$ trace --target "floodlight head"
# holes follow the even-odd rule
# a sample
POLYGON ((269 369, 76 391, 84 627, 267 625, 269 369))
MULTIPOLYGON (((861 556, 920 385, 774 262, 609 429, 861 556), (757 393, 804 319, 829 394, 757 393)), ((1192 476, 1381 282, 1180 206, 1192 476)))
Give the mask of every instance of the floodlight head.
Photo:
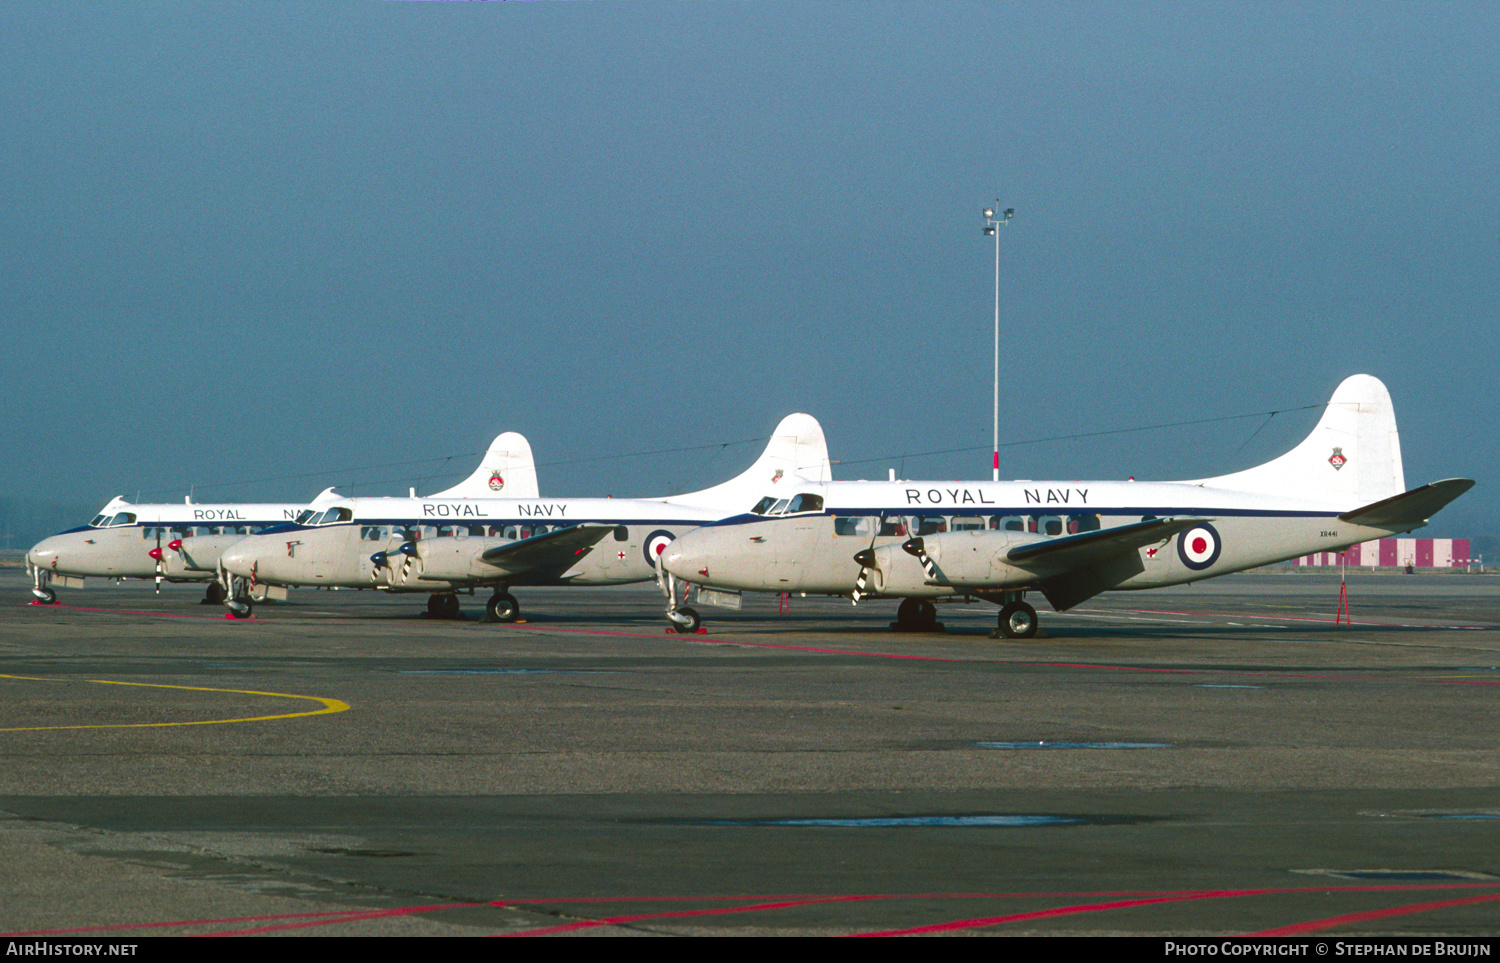
POLYGON ((988 225, 984 227, 983 231, 986 236, 992 236, 996 234, 996 230, 994 226, 988 225))
POLYGON ((1014 214, 1014 208, 1008 208, 1003 212, 1003 217, 1008 221, 1014 214))
POLYGON ((993 217, 995 211, 991 208, 984 208, 983 211, 983 216, 987 218, 993 217))

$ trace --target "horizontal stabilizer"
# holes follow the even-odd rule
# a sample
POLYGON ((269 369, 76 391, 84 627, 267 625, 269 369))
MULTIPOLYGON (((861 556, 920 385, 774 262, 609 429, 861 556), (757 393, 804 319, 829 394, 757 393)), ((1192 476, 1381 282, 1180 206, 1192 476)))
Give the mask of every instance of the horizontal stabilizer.
POLYGON ((1022 563, 1044 561, 1048 569, 1090 564, 1106 556, 1144 547, 1162 540, 1210 519, 1198 517, 1173 517, 1152 519, 1111 528, 1033 542, 1011 549, 1007 554, 1007 560, 1029 569, 1037 566, 1022 563))
POLYGON ((1474 486, 1475 480, 1456 478, 1434 482, 1339 515, 1341 521, 1368 527, 1402 531, 1423 526, 1430 517, 1474 486))
POLYGON ((530 573, 542 570, 554 570, 560 573, 573 565, 598 542, 614 530, 614 526, 580 525, 556 530, 489 549, 481 555, 483 561, 510 574, 530 573))

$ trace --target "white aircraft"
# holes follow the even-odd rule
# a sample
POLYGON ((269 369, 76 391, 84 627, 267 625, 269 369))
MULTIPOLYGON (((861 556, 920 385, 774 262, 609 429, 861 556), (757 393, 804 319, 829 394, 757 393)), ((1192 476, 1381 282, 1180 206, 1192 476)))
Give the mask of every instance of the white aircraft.
POLYGON ((232 615, 248 616, 253 598, 284 597, 288 587, 315 586, 429 594, 428 613, 435 617, 457 617, 460 611, 458 592, 487 587, 494 591, 486 606, 488 619, 509 622, 520 617, 519 603, 508 591, 513 585, 618 584, 654 579, 657 557, 678 533, 742 509, 763 491, 826 482, 831 476, 824 433, 813 417, 795 413, 782 420, 760 458, 744 473, 721 485, 694 493, 653 499, 503 497, 499 498, 342 498, 328 491, 293 524, 278 526, 239 542, 221 557, 221 579, 232 615))
MULTIPOLYGON (((86 577, 125 578, 155 578, 159 590, 160 582, 208 582, 205 603, 223 602, 223 591, 217 580, 220 556, 230 545, 259 530, 293 521, 306 509, 306 504, 195 504, 189 499, 179 504, 131 504, 117 496, 87 524, 44 539, 28 551, 27 560, 36 598, 45 605, 57 602, 53 585, 83 587, 86 577)), ((469 498, 501 491, 520 497, 537 497, 538 491, 534 461, 528 441, 518 433, 508 432, 496 437, 475 471, 462 482, 431 497, 469 498)))
POLYGON ((1448 479, 1406 491, 1394 411, 1385 385, 1370 375, 1355 375, 1339 385, 1313 432, 1292 451, 1262 466, 1210 479, 1157 483, 1104 481, 846 482, 800 485, 768 494, 746 515, 725 519, 679 537, 662 558, 669 620, 695 629, 701 620, 694 609, 678 606, 678 578, 698 588, 699 602, 737 601, 734 591, 795 592, 864 597, 901 597, 897 625, 915 629, 935 625, 934 599, 969 597, 999 604, 998 636, 1031 637, 1039 627, 1036 611, 1023 597, 1035 590, 1060 612, 1107 590, 1143 589, 1191 582, 1423 527, 1429 517, 1474 485, 1471 479, 1448 479))

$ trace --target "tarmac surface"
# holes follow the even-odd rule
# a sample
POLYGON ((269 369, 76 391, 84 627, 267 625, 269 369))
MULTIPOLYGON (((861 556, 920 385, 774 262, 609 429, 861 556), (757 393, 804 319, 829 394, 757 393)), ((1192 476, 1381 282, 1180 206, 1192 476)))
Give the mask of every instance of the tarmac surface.
POLYGON ((1125 934, 1497 935, 1500 918, 1500 577, 1351 575, 1352 626, 1336 626, 1338 574, 1247 574, 1168 591, 1106 595, 1065 614, 1042 610, 1043 638, 994 641, 992 605, 940 606, 944 633, 892 633, 895 602, 792 598, 785 616, 774 597, 749 598, 741 612, 705 608, 706 634, 667 634, 656 588, 518 590, 527 624, 482 624, 482 596, 465 600, 465 621, 425 618, 425 597, 305 591, 240 623, 199 602, 201 587, 98 583, 33 607, 23 569, 0 568, 0 932, 124 939, 143 935, 241 933, 304 935, 1125 934))

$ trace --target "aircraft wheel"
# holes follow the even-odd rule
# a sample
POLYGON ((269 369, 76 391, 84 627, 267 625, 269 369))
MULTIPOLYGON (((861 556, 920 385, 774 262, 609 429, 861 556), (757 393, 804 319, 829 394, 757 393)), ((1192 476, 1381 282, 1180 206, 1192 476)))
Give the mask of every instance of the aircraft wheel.
MULTIPOLYGON (((487 618, 491 621, 505 623, 512 623, 518 620, 520 616, 520 609, 518 601, 511 595, 504 592, 496 592, 488 601, 486 605, 487 618)), ((457 598, 453 596, 456 603, 457 598)))
POLYGON ((703 622, 698 612, 690 607, 680 607, 671 614, 673 624, 680 634, 695 634, 703 622))
POLYGON ((1035 636, 1039 626, 1039 620, 1035 609, 1027 603, 1020 601, 1015 601, 1005 605, 1000 611, 998 618, 998 629, 1002 636, 1008 638, 1029 638, 1035 636))
POLYGON ((253 610, 250 601, 243 599, 232 599, 225 602, 230 615, 236 619, 245 619, 250 618, 253 610))
POLYGON ((33 594, 41 603, 49 605, 56 603, 57 599, 55 592, 49 588, 33 589, 33 594))
POLYGON ((206 586, 205 597, 200 604, 219 604, 223 602, 225 598, 225 592, 223 586, 217 582, 211 582, 206 586))
POLYGON ((456 594, 441 595, 442 602, 441 611, 442 617, 449 619, 458 619, 461 615, 461 604, 460 600, 456 594))
POLYGON ((897 622, 904 626, 914 626, 918 624, 918 613, 920 601, 913 598, 906 598, 899 604, 897 614, 897 622))
POLYGON ((916 610, 916 624, 921 627, 927 628, 935 625, 937 620, 937 612, 935 604, 928 600, 918 600, 916 610))

